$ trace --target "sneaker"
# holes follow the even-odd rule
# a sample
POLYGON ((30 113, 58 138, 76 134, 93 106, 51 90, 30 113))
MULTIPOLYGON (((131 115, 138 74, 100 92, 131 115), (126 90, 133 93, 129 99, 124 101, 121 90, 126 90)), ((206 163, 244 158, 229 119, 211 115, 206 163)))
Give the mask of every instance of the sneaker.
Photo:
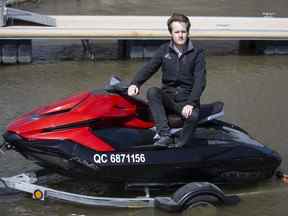
POLYGON ((185 143, 182 141, 178 141, 180 142, 175 143, 174 147, 177 148, 183 147, 185 143))
POLYGON ((173 139, 169 136, 160 136, 160 138, 152 145, 156 146, 167 147, 172 144, 173 144, 173 139))

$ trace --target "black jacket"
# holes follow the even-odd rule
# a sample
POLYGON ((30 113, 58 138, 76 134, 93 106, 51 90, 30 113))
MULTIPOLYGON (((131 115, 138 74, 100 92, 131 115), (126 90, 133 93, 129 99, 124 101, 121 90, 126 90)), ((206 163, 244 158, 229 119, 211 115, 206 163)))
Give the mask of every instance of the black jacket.
POLYGON ((190 41, 188 41, 186 48, 180 58, 178 58, 178 54, 173 48, 172 43, 170 42, 164 44, 158 49, 153 57, 141 68, 133 79, 132 83, 139 87, 155 73, 162 66, 162 89, 167 93, 174 97, 175 102, 186 103, 195 106, 199 106, 200 102, 200 97, 206 85, 206 72, 204 54, 203 50, 198 48, 194 47, 190 41))

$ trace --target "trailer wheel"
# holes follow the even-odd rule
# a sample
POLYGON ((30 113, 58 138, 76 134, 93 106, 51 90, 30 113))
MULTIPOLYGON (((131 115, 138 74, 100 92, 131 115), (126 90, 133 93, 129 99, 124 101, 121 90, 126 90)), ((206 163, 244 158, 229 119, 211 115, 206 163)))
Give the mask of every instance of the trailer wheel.
POLYGON ((190 208, 205 207, 211 207, 211 206, 215 207, 215 204, 220 202, 219 198, 213 195, 197 195, 197 196, 190 198, 192 199, 187 200, 187 202, 183 205, 182 209, 185 210, 190 208))
POLYGON ((185 209, 183 211, 181 215, 184 216, 192 216, 199 215, 212 216, 216 215, 217 207, 212 204, 204 201, 202 202, 199 201, 199 202, 192 204, 185 209))
POLYGON ((182 210, 189 208, 206 205, 233 205, 237 204, 240 200, 239 197, 234 195, 230 196, 226 196, 222 190, 220 188, 213 184, 206 182, 194 182, 185 185, 178 189, 171 198, 176 202, 181 209, 182 210))
POLYGON ((172 212, 180 212, 188 208, 194 208, 200 206, 204 206, 219 205, 223 204, 224 205, 233 205, 237 204, 240 200, 238 196, 234 195, 226 196, 222 190, 215 185, 207 182, 195 182, 184 185, 180 188, 174 193, 172 197, 157 197, 155 200, 155 206, 164 210, 172 212))
POLYGON ((172 197, 173 200, 180 206, 181 206, 181 210, 183 210, 187 208, 191 208, 199 206, 204 206, 209 204, 215 206, 213 205, 221 203, 220 197, 223 193, 219 188, 212 184, 206 182, 200 183, 190 183, 185 185, 177 190, 172 197))

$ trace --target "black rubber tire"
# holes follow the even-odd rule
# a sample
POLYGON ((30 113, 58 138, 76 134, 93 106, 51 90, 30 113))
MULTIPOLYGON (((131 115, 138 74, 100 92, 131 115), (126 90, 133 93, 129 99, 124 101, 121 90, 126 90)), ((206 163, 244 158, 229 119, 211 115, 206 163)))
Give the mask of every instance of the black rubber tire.
POLYGON ((206 205, 209 206, 209 205, 216 206, 213 204, 221 202, 220 201, 219 198, 213 195, 205 194, 200 194, 186 201, 183 207, 183 210, 189 208, 194 208, 200 206, 206 205))
POLYGON ((219 189, 215 186, 207 182, 197 183, 193 182, 195 183, 190 183, 185 185, 177 190, 173 195, 171 198, 176 202, 181 210, 182 211, 185 209, 190 208, 194 206, 202 205, 203 203, 208 204, 206 203, 213 205, 222 203, 221 196, 221 190, 219 189))
POLYGON ((195 191, 198 187, 199 188, 198 184, 193 183, 189 183, 181 187, 173 194, 172 198, 175 202, 179 202, 187 193, 191 191, 195 191))
POLYGON ((195 205, 191 205, 184 209, 181 215, 184 216, 191 216, 200 215, 211 216, 215 216, 217 213, 217 208, 213 205, 209 203, 205 202, 197 202, 197 204, 195 205))

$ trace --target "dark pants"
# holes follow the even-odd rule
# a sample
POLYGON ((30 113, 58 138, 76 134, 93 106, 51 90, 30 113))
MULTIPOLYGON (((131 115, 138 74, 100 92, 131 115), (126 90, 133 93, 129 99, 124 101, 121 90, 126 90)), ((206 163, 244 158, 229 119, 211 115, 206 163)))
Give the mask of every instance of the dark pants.
MULTIPOLYGON (((182 108, 188 103, 183 102, 179 103, 175 102, 172 95, 166 93, 161 89, 156 87, 148 88, 147 95, 148 103, 154 120, 156 125, 156 129, 157 133, 161 136, 165 136, 169 135, 169 127, 168 123, 167 114, 179 114, 181 117, 182 108)), ((199 107, 194 107, 192 114, 188 119, 185 119, 180 141, 183 142, 183 145, 187 143, 192 137, 196 127, 199 115, 199 107)))

